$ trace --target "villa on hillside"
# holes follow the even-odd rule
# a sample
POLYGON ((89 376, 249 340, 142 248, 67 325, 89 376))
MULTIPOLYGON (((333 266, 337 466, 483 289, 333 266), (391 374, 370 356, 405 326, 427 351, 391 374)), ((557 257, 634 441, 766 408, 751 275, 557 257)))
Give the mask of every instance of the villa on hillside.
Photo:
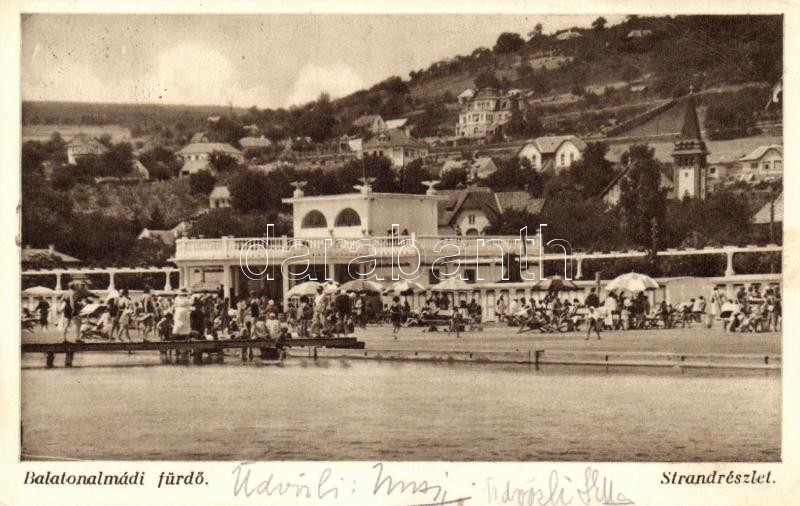
POLYGON ((183 163, 180 173, 181 176, 187 176, 198 172, 202 170, 211 170, 210 163, 211 153, 218 152, 231 156, 239 162, 243 162, 243 156, 241 151, 226 143, 204 142, 202 143, 192 143, 177 151, 176 155, 182 159, 183 163))
POLYGON ((527 159, 535 170, 542 172, 549 171, 557 174, 568 168, 576 161, 580 159, 587 146, 584 141, 573 135, 564 136, 547 136, 529 140, 523 146, 517 153, 518 157, 527 159))
POLYGON ((498 134, 503 126, 511 119, 512 111, 522 109, 525 105, 523 99, 518 95, 509 95, 491 87, 479 89, 471 98, 463 100, 461 111, 455 129, 457 137, 472 138, 482 138, 498 134))
POLYGON ((366 155, 373 155, 383 156, 390 159, 393 167, 398 168, 403 167, 412 161, 426 157, 428 154, 428 144, 408 136, 403 132, 399 130, 387 130, 382 132, 363 143, 363 153, 366 155))
POLYGON ((369 115, 364 115, 355 119, 352 123, 352 126, 356 128, 364 128, 370 131, 372 134, 377 134, 387 129, 386 123, 380 115, 374 114, 369 115))
POLYGON ((764 145, 757 148, 747 155, 739 159, 739 176, 742 180, 751 181, 760 180, 768 178, 779 178, 783 176, 783 147, 779 145, 764 145))

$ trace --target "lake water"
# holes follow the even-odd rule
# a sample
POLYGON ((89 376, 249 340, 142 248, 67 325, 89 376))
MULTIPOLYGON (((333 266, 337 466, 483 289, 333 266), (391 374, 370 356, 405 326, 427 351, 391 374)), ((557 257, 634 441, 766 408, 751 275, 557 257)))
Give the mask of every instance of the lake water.
POLYGON ((668 369, 542 368, 503 365, 289 359, 283 367, 241 363, 229 356, 224 364, 188 365, 159 365, 158 354, 139 353, 97 356, 78 354, 73 369, 43 369, 41 356, 26 356, 23 361, 23 453, 29 456, 88 459, 327 460, 515 460, 775 461, 780 459, 781 379, 780 373, 699 371, 668 369))

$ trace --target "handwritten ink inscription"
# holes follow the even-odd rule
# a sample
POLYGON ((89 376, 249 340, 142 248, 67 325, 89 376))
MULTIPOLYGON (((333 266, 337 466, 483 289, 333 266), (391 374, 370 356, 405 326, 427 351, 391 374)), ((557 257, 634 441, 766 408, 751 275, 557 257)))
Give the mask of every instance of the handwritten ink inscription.
POLYGON ((524 482, 521 486, 514 484, 509 479, 504 482, 495 478, 486 478, 485 483, 485 489, 489 503, 498 504, 516 504, 520 506, 568 506, 574 503, 588 506, 593 504, 612 505, 629 505, 635 503, 619 492, 615 492, 613 481, 602 475, 598 470, 588 466, 584 472, 583 479, 577 481, 566 475, 562 475, 556 470, 551 471, 545 481, 534 477, 524 482))
POLYGON ((328 466, 317 472, 303 472, 283 475, 272 467, 266 471, 250 462, 243 462, 233 469, 233 495, 237 497, 287 497, 316 503, 325 502, 351 502, 354 498, 373 497, 393 498, 402 503, 418 505, 477 504, 508 504, 522 506, 627 505, 635 504, 616 488, 613 481, 591 466, 586 467, 582 476, 577 479, 554 470, 542 477, 535 476, 523 481, 492 477, 474 481, 466 486, 446 471, 435 476, 410 474, 406 467, 401 474, 393 470, 394 466, 378 462, 349 477, 328 466), (459 492, 455 495, 448 490, 448 483, 452 480, 450 485, 459 492))

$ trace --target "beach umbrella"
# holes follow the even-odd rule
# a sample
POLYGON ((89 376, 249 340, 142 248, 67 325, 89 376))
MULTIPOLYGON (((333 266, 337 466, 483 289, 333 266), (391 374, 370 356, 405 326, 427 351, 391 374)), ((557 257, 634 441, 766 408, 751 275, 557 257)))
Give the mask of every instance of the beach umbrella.
POLYGON ((648 290, 660 288, 658 284, 654 279, 646 275, 632 272, 630 273, 622 274, 614 279, 605 286, 605 289, 609 291, 614 290, 626 290, 632 292, 640 292, 648 290))
POLYGON ((316 295, 318 286, 321 286, 321 283, 314 281, 309 281, 295 285, 289 290, 287 294, 288 297, 296 297, 316 295))
POLYGON ((464 280, 459 277, 453 277, 443 281, 438 284, 431 287, 431 291, 446 292, 456 292, 473 290, 474 286, 466 283, 464 280))
POLYGON ((401 280, 392 284, 383 291, 387 295, 391 294, 408 296, 416 293, 421 293, 426 291, 426 288, 418 282, 407 280, 401 280))
POLYGON ((214 283, 206 281, 201 281, 191 286, 191 292, 196 293, 217 293, 220 287, 214 283))
POLYGON ((47 287, 41 286, 33 286, 22 291, 23 295, 32 296, 51 296, 55 294, 55 290, 47 287))
POLYGON ((552 292, 550 291, 573 290, 578 290, 577 286, 573 281, 564 279, 557 275, 555 275, 549 278, 541 280, 533 286, 534 290, 545 291, 552 292))
POLYGON ((339 289, 350 292, 380 293, 382 289, 382 285, 375 281, 360 279, 352 280, 342 284, 339 289))

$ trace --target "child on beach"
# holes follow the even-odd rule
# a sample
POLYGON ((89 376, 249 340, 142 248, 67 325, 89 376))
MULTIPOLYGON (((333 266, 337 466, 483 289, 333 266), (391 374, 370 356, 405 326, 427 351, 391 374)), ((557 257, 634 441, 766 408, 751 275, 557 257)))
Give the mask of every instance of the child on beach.
POLYGON ((594 330, 597 336, 597 340, 601 340, 600 332, 600 328, 602 324, 603 316, 596 307, 589 306, 589 313, 587 319, 588 322, 587 333, 585 340, 589 340, 592 330, 594 330))

